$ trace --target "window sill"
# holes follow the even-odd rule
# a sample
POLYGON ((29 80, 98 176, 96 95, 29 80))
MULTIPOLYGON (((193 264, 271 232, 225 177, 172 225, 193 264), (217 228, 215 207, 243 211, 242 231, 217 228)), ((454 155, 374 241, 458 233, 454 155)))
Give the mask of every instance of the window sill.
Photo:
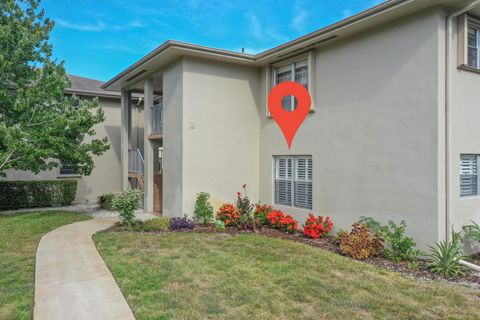
POLYGON ((61 174, 57 176, 57 179, 61 179, 76 178, 82 178, 82 176, 78 174, 61 174))
POLYGON ((480 200, 480 195, 471 195, 469 196, 460 196, 460 199, 463 200, 476 199, 480 200))
MULTIPOLYGON (((316 111, 315 108, 311 108, 309 111, 309 114, 313 114, 317 112, 316 111)), ((268 113, 266 117, 269 119, 273 119, 273 118, 269 112, 268 113)))
POLYGON ((459 64, 458 69, 471 72, 480 74, 480 69, 478 69, 471 67, 467 65, 460 65, 459 64))

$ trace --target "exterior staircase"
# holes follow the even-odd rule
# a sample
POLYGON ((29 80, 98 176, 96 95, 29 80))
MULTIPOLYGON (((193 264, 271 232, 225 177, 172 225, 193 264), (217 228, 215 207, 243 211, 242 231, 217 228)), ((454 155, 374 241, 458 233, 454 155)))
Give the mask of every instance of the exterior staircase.
POLYGON ((138 149, 129 150, 129 156, 128 175, 130 184, 133 189, 137 189, 144 190, 144 160, 142 155, 140 149, 136 148, 138 149))

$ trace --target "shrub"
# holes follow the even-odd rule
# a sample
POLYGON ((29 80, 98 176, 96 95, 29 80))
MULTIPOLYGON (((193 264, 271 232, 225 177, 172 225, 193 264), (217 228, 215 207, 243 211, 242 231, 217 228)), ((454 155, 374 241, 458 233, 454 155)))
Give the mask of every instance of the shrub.
POLYGON ((255 221, 256 225, 267 225, 268 221, 267 220, 267 214, 273 211, 273 209, 271 205, 263 205, 257 204, 254 213, 255 221))
POLYGON ((171 225, 171 221, 170 218, 164 217, 160 218, 155 218, 147 220, 143 222, 142 229, 145 231, 165 231, 169 230, 171 225))
POLYGON ((305 236, 313 239, 317 239, 321 237, 324 237, 330 233, 332 229, 333 224, 328 216, 325 219, 321 216, 316 217, 310 213, 305 223, 303 232, 305 236))
POLYGON ((225 223, 223 221, 219 220, 215 220, 214 226, 216 231, 221 231, 225 230, 225 223))
POLYGON ((430 253, 428 256, 429 263, 427 265, 428 268, 434 272, 439 273, 445 276, 450 276, 463 275, 463 266, 458 263, 460 259, 464 258, 462 250, 462 244, 460 234, 456 233, 452 230, 451 242, 443 241, 439 243, 435 243, 435 245, 430 247, 430 253))
POLYGON ((37 181, 0 181, 0 210, 4 210, 24 208, 37 207, 64 206, 70 205, 75 199, 77 187, 77 180, 39 180, 37 181))
POLYGON ((377 221, 370 217, 362 217, 359 221, 360 224, 366 224, 371 230, 376 232, 382 236, 385 245, 383 254, 386 259, 396 261, 413 260, 417 258, 421 251, 415 249, 416 244, 412 238, 405 235, 406 227, 406 222, 402 220, 398 226, 393 221, 389 221, 387 225, 383 226, 377 221))
POLYGON ((220 220, 224 222, 225 226, 237 226, 239 222, 240 214, 236 209, 233 204, 227 203, 226 203, 221 206, 217 212, 217 220, 220 220))
POLYGON ((171 222, 170 229, 174 231, 183 230, 185 229, 192 230, 195 228, 195 222, 191 219, 189 219, 186 215, 182 217, 175 217, 171 218, 171 222))
POLYGON ((273 228, 275 228, 284 231, 284 232, 293 233, 297 230, 298 226, 298 222, 295 220, 293 218, 290 214, 285 215, 282 211, 278 210, 273 210, 272 212, 268 213, 267 218, 268 224, 273 228))
POLYGON ((127 190, 115 193, 112 201, 112 205, 113 209, 119 212, 120 216, 121 224, 130 227, 134 222, 135 214, 134 216, 134 211, 139 208, 140 203, 144 195, 138 190, 127 190))
POLYGON ((356 259, 364 259, 375 256, 379 255, 382 251, 383 247, 383 240, 378 233, 374 232, 365 224, 361 224, 355 223, 350 233, 345 233, 340 236, 340 250, 342 254, 352 257, 356 259))
POLYGON ((406 228, 406 222, 402 220, 398 227, 393 221, 389 221, 387 226, 383 226, 381 229, 381 234, 385 241, 384 256, 386 259, 394 261, 415 260, 421 252, 415 249, 416 244, 411 237, 407 237, 405 234, 406 228))
POLYGON ((104 194, 99 197, 99 204, 102 209, 109 210, 113 210, 113 204, 112 204, 114 196, 114 193, 106 193, 108 194, 104 194))
POLYGON ((214 213, 213 206, 209 203, 210 194, 205 192, 201 192, 197 194, 194 212, 195 216, 198 221, 202 221, 204 225, 206 225, 211 222, 214 218, 214 213))

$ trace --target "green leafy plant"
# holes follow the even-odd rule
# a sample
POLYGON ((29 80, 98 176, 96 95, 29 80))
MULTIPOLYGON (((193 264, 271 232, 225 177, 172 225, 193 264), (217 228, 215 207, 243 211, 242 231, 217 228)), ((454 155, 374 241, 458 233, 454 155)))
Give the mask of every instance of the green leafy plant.
POLYGON ((99 197, 98 201, 101 208, 107 210, 113 210, 112 204, 114 196, 114 193, 106 193, 108 194, 104 194, 99 197))
POLYGON ((135 216, 134 211, 139 208, 143 195, 140 190, 127 190, 115 193, 113 198, 112 205, 113 209, 119 212, 121 221, 120 220, 121 224, 127 227, 131 227, 133 225, 135 216))
POLYGON ((75 199, 77 187, 77 180, 36 180, 34 181, 0 181, 0 210, 5 210, 23 208, 39 207, 62 206, 70 205, 75 199))
POLYGON ((367 225, 369 229, 379 234, 384 240, 384 249, 383 254, 386 259, 393 261, 403 261, 416 259, 421 252, 415 249, 416 244, 412 238, 405 235, 406 229, 406 222, 402 220, 399 225, 392 221, 388 221, 388 225, 381 225, 381 223, 370 217, 361 217, 359 223, 367 225))
POLYGON ((210 197, 210 194, 205 192, 201 192, 197 194, 194 212, 197 220, 202 221, 205 226, 207 225, 214 220, 214 211, 213 207, 210 203, 209 201, 210 197))
POLYGON ((167 231, 170 229, 171 223, 171 219, 167 217, 162 217, 160 218, 153 218, 145 221, 141 224, 140 229, 144 231, 167 231))
POLYGON ((406 222, 402 220, 398 227, 393 221, 389 221, 387 226, 383 226, 381 229, 381 234, 385 241, 384 257, 389 260, 396 261, 415 260, 418 256, 420 254, 420 250, 415 249, 416 244, 412 238, 405 235, 406 227, 406 222))
POLYGON ((75 95, 65 95, 65 90, 71 86, 65 70, 63 62, 59 63, 52 57, 52 46, 48 39, 55 23, 46 17, 39 0, 2 0, 0 4, 1 15, 0 44, 0 176, 5 176, 8 169, 24 170, 36 173, 53 169, 64 163, 72 165, 78 174, 89 175, 94 167, 93 157, 101 155, 110 148, 106 137, 99 139, 95 138, 95 127, 105 121, 105 114, 97 99, 82 99, 75 95))
POLYGON ((463 259, 462 244, 460 233, 455 233, 452 227, 451 238, 450 242, 445 240, 434 244, 434 246, 430 246, 430 252, 428 255, 428 261, 427 267, 432 271, 447 276, 451 276, 464 275, 463 271, 464 267, 459 262, 459 260, 463 259))
POLYGON ((480 241, 480 225, 477 223, 473 221, 471 221, 472 224, 464 226, 463 229, 465 233, 465 236, 469 238, 470 239, 477 241, 480 241))
POLYGON ((220 231, 226 230, 225 229, 225 223, 221 220, 215 220, 214 225, 215 230, 220 231))
POLYGON ((368 225, 364 224, 355 223, 350 233, 344 233, 340 235, 340 250, 342 254, 358 259, 366 259, 374 256, 378 256, 383 250, 383 240, 379 234, 371 230, 368 225))

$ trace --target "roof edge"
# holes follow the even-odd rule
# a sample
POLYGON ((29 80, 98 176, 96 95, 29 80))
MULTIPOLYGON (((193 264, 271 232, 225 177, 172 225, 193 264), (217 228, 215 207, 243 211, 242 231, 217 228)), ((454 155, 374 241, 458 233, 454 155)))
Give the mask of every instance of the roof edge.
POLYGON ((101 88, 105 90, 117 81, 137 68, 146 63, 166 50, 171 47, 198 51, 252 62, 256 62, 260 60, 265 59, 281 51, 314 39, 339 29, 348 27, 370 17, 377 15, 401 5, 404 5, 419 0, 389 0, 352 16, 300 37, 273 48, 254 55, 225 50, 187 43, 171 40, 165 42, 154 50, 102 85, 101 88))

